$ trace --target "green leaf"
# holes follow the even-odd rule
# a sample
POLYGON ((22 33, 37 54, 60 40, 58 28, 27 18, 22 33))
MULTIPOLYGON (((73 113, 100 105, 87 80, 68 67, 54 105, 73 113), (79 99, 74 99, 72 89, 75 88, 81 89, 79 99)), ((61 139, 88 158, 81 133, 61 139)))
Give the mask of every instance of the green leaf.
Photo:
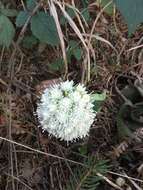
POLYGON ((85 8, 87 8, 89 3, 89 0, 81 0, 82 6, 85 8))
POLYGON ((77 47, 78 46, 78 42, 74 40, 70 40, 69 43, 70 48, 72 48, 72 49, 77 47))
POLYGON ((142 119, 143 111, 143 103, 142 99, 143 95, 143 83, 137 80, 133 83, 135 84, 130 83, 130 84, 125 86, 121 91, 122 95, 127 98, 126 99, 125 103, 123 103, 120 107, 119 111, 117 115, 117 127, 119 135, 120 138, 131 137, 133 136, 133 132, 135 132, 135 130, 143 126, 143 117, 142 119))
POLYGON ((58 45, 59 43, 59 39, 57 31, 55 22, 52 16, 41 11, 42 12, 38 12, 35 16, 32 17, 31 24, 31 29, 33 34, 42 42, 49 43, 47 44, 54 45, 58 45))
POLYGON ((37 44, 38 40, 32 35, 30 36, 25 36, 23 39, 22 43, 23 47, 24 47, 28 49, 34 48, 32 47, 37 44))
POLYGON ((64 67, 64 62, 62 58, 59 58, 55 60, 55 61, 48 65, 51 70, 54 71, 61 71, 64 67))
POLYGON ((105 100, 107 95, 106 96, 106 91, 103 91, 105 92, 98 94, 100 93, 96 93, 91 95, 91 101, 93 102, 94 106, 94 110, 98 112, 98 110, 99 112, 102 104, 105 100))
POLYGON ((90 19, 90 11, 89 13, 88 9, 84 9, 81 13, 87 23, 90 19))
POLYGON ((122 89, 121 92, 124 96, 134 104, 135 103, 141 99, 141 98, 140 94, 136 88, 133 84, 128 84, 130 85, 126 85, 125 88, 122 89))
POLYGON ((81 60, 82 54, 83 52, 81 48, 80 47, 78 42, 73 40, 70 40, 69 43, 69 48, 68 53, 70 56, 71 58, 72 54, 77 60, 81 60))
POLYGON ((9 19, 10 18, 8 18, 4 15, 0 15, 0 45, 2 45, 8 47, 10 46, 8 45, 10 45, 15 34, 15 29, 12 23, 9 19))
POLYGON ((2 2, 0 0, 0 9, 4 9, 4 6, 2 2))
POLYGON ((87 153, 87 145, 83 145, 78 148, 80 154, 82 155, 86 155, 87 153))
POLYGON ((74 178, 73 175, 70 176, 68 181, 67 182, 66 186, 62 189, 67 190, 92 190, 101 189, 97 187, 103 179, 95 174, 99 173, 104 174, 104 176, 111 167, 111 165, 109 165, 109 161, 107 160, 101 160, 103 159, 97 160, 95 156, 89 155, 88 157, 83 160, 83 164, 87 167, 83 167, 77 166, 74 170, 74 178))
MULTIPOLYGON (((105 12, 110 15, 114 14, 113 13, 113 8, 114 10, 113 3, 112 3, 108 6, 107 7, 104 11, 105 12)), ((103 8, 112 0, 98 0, 99 5, 103 8)))
POLYGON ((76 48, 78 49, 73 50, 73 54, 74 56, 78 61, 81 60, 82 56, 82 49, 80 48, 76 48))
POLYGON ((18 27, 22 27, 25 23, 29 16, 29 13, 26 11, 20 11, 16 19, 16 26, 18 27))
POLYGON ((120 0, 114 0, 115 3, 117 7, 120 11, 124 18, 127 24, 128 28, 128 30, 129 34, 133 33, 136 30, 137 26, 143 22, 143 0, 124 0, 126 1, 120 0))
POLYGON ((67 10, 66 10, 70 17, 73 18, 76 16, 75 10, 72 8, 67 8, 67 10))
POLYGON ((36 0, 27 0, 27 9, 31 11, 35 8, 36 4, 36 0))
POLYGON ((6 16, 9 17, 13 17, 17 16, 18 13, 17 10, 13 9, 0 9, 0 13, 1 13, 6 16))
MULTIPOLYGON (((69 6, 66 10, 66 11, 68 14, 72 19, 75 18, 76 14, 75 15, 75 10, 73 8, 69 8, 69 6)), ((62 16, 60 20, 61 25, 64 25, 68 23, 67 19, 63 16, 62 16)))
POLYGON ((122 140, 124 137, 128 137, 130 136, 131 138, 132 133, 130 129, 128 127, 124 120, 125 114, 129 113, 131 111, 129 111, 130 109, 128 105, 124 105, 124 103, 120 108, 119 112, 118 112, 116 120, 117 120, 117 127, 119 136, 122 140))
POLYGON ((106 96, 106 91, 103 91, 105 92, 98 94, 100 93, 96 93, 91 95, 92 101, 104 101, 105 100, 107 95, 106 96))

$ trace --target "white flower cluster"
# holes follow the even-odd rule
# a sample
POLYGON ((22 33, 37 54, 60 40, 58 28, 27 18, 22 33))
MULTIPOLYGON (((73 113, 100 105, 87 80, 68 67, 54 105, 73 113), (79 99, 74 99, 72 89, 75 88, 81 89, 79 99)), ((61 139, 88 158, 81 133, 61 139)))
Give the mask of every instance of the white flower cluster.
POLYGON ((37 110, 36 112, 43 131, 47 131, 50 134, 62 140, 68 141, 72 141, 78 138, 82 138, 88 135, 89 130, 91 125, 93 122, 96 115, 96 113, 93 109, 93 105, 91 101, 90 94, 88 94, 84 86, 80 84, 76 85, 75 87, 73 81, 65 81, 67 82, 62 82, 58 84, 55 84, 45 89, 41 97, 40 103, 38 103, 37 110))

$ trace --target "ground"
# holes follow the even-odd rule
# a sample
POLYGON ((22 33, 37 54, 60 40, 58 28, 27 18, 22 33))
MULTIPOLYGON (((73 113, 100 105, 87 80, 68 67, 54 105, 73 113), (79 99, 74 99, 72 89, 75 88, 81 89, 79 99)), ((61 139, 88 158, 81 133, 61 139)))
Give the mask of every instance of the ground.
MULTIPOLYGON (((142 56, 142 48, 130 49, 141 44, 143 30, 140 26, 131 37, 128 37, 127 28, 121 15, 117 12, 114 18, 105 13, 101 14, 100 18, 96 24, 94 32, 100 34, 106 41, 94 39, 92 43, 95 56, 95 61, 91 63, 90 80, 86 82, 87 89, 91 92, 102 92, 106 89, 107 95, 105 100, 102 104, 101 109, 97 115, 97 118, 91 128, 89 136, 82 140, 68 144, 53 137, 49 137, 47 133, 42 133, 35 113, 39 90, 45 81, 60 78, 64 76, 64 68, 55 71, 50 66, 55 58, 62 55, 60 48, 54 48, 48 45, 39 43, 33 46, 32 49, 28 49, 19 44, 15 43, 19 37, 20 29, 17 30, 17 35, 9 48, 1 48, 0 53, 0 150, 0 190, 48 190, 68 190, 70 185, 69 179, 76 178, 75 170, 79 167, 84 169, 84 158, 94 157, 96 161, 107 160, 110 166, 105 173, 101 174, 102 180, 96 190, 133 189, 143 189, 143 163, 142 142, 143 136, 140 130, 134 130, 133 134, 137 136, 139 140, 133 139, 129 137, 120 137, 117 127, 117 117, 121 106, 125 100, 121 92, 128 84, 133 84, 137 80, 142 80, 143 75, 142 56), (111 48, 110 42, 113 46, 111 48)), ((80 82, 82 74, 82 60, 77 61, 73 56, 68 71, 68 78, 76 83, 80 82)), ((90 21, 87 33, 90 33, 93 24, 96 17, 100 12, 100 8, 94 5, 88 7, 92 18, 90 21)), ((65 34, 67 38, 77 39, 75 33, 69 28, 69 35, 65 34)), ((87 175, 90 170, 87 167, 82 179, 87 175)), ((82 180, 79 181, 76 190, 81 189, 81 184, 82 180)), ((100 175, 100 172, 93 175, 100 175)), ((30 31, 26 31, 25 35, 30 31)))

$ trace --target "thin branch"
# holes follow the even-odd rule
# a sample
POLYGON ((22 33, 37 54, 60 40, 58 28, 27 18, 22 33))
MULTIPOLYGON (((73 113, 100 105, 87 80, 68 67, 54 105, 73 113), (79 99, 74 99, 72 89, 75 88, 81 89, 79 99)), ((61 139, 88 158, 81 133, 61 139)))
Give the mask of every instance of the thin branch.
POLYGON ((100 17, 105 10, 110 4, 111 6, 112 1, 111 1, 102 8, 104 9, 101 9, 101 10, 98 14, 94 22, 91 30, 90 37, 88 43, 88 47, 91 41, 92 37, 92 36, 94 32, 95 27, 100 17))
POLYGON ((41 1, 40 1, 33 10, 31 14, 27 19, 22 29, 21 30, 21 31, 18 38, 16 42, 16 46, 13 51, 9 61, 9 66, 8 73, 7 75, 12 78, 14 74, 14 58, 16 54, 18 46, 22 40, 23 38, 28 25, 29 24, 32 17, 37 11, 41 6, 41 1))
POLYGON ((87 66, 86 63, 83 61, 84 66, 83 64, 83 68, 87 68, 87 81, 91 80, 90 79, 90 56, 89 49, 85 41, 85 40, 82 35, 79 29, 76 24, 65 10, 62 5, 61 5, 59 1, 57 1, 53 0, 55 4, 59 5, 58 6, 61 10, 63 14, 68 21, 69 24, 76 34, 81 41, 84 47, 85 47, 87 60, 87 66))
POLYGON ((122 177, 136 181, 141 182, 139 183, 143 183, 143 180, 141 180, 137 178, 130 177, 123 174, 115 173, 117 172, 108 171, 108 173, 122 177))
POLYGON ((100 173, 97 173, 95 174, 103 179, 109 184, 113 187, 118 190, 125 190, 123 189, 114 183, 106 177, 104 176, 100 173))
POLYGON ((68 65, 67 61, 66 50, 65 46, 63 33, 61 28, 57 12, 56 8, 52 0, 50 2, 50 11, 55 21, 58 33, 60 40, 61 47, 63 55, 64 62, 65 66, 65 70, 64 79, 67 77, 68 71, 68 65))
POLYGON ((5 173, 6 175, 14 179, 15 180, 16 180, 26 187, 27 189, 28 190, 34 190, 30 187, 25 183, 18 178, 18 177, 10 175, 11 174, 5 173))
POLYGON ((82 163, 74 161, 75 160, 72 160, 58 156, 48 153, 46 153, 42 151, 35 149, 32 148, 23 144, 19 143, 14 141, 0 136, 0 139, 10 143, 14 144, 18 146, 20 146, 27 149, 38 153, 44 155, 55 158, 62 160, 65 160, 74 164, 80 165, 86 167, 88 167, 82 163))

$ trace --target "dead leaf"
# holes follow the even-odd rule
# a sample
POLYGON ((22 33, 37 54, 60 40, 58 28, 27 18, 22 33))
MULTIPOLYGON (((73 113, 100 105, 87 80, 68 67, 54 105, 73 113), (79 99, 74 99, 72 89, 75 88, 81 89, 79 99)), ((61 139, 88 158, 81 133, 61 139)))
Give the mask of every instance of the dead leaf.
POLYGON ((12 128, 12 134, 18 135, 23 134, 25 134, 27 132, 25 128, 24 130, 22 123, 21 123, 17 121, 13 121, 12 128))
POLYGON ((60 78, 56 78, 56 79, 49 80, 45 80, 43 81, 35 87, 36 91, 36 93, 39 97, 43 92, 44 90, 54 84, 60 83, 62 80, 60 78))
POLYGON ((6 118, 2 115, 0 115, 0 126, 2 126, 6 124, 6 118))

